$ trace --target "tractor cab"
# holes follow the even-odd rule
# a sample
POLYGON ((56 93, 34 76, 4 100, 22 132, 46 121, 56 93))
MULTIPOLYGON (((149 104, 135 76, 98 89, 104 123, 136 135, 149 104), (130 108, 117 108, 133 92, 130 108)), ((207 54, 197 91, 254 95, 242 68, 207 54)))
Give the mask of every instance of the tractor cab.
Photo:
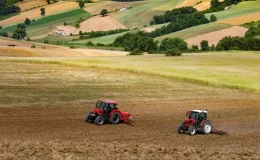
POLYGON ((207 120, 207 117, 208 111, 204 110, 192 110, 188 112, 187 113, 188 119, 192 119, 196 121, 196 122, 200 122, 204 120, 207 120))
POLYGON ((102 112, 110 113, 110 112, 114 110, 118 110, 117 106, 117 102, 109 100, 98 100, 96 104, 96 109, 94 110, 98 111, 102 110, 102 112))

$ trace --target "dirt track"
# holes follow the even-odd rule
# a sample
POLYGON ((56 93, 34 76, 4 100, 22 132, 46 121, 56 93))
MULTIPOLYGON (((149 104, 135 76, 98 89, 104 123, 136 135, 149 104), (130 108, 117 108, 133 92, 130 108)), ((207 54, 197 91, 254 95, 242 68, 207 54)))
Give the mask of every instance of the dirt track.
POLYGON ((260 125, 259 106, 260 102, 259 95, 209 87, 199 86, 160 78, 116 72, 74 68, 49 65, 14 63, 1 62, 2 67, 0 81, 1 93, 0 104, 0 159, 51 159, 126 159, 172 159, 260 159, 259 144, 260 125), (120 103, 119 109, 132 113, 136 124, 132 126, 126 124, 98 126, 84 122, 84 115, 93 108, 96 96, 105 97, 112 97, 120 103), (214 127, 228 131, 229 135, 222 136, 216 135, 199 135, 193 136, 177 134, 176 127, 185 117, 185 112, 190 109, 203 109, 209 109, 209 117, 213 123, 214 127), (84 98, 80 99, 82 94, 84 98))

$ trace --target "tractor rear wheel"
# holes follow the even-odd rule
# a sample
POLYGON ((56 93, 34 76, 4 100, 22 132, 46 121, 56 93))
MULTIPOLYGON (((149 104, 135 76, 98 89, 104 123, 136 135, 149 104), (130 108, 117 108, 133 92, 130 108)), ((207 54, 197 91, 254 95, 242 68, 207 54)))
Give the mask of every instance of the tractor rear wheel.
POLYGON ((212 129, 212 126, 210 122, 206 121, 202 126, 202 130, 203 134, 210 134, 212 129))
POLYGON ((111 117, 110 116, 109 121, 113 124, 118 124, 119 123, 121 119, 121 115, 117 112, 116 112, 114 113, 113 113, 111 117))
POLYGON ((191 136, 196 134, 196 128, 194 126, 190 126, 188 130, 189 135, 191 135, 191 136))
POLYGON ((180 124, 178 127, 178 132, 179 134, 183 134, 185 131, 185 126, 184 128, 183 124, 180 124))
POLYGON ((103 125, 105 122, 105 118, 102 116, 97 116, 95 120, 95 124, 98 125, 103 125))

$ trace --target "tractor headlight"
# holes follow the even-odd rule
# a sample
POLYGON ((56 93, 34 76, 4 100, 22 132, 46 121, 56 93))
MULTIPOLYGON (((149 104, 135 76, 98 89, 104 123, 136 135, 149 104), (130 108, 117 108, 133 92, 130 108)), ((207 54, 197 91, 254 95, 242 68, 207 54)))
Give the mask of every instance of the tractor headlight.
POLYGON ((95 116, 95 114, 90 114, 91 116, 95 116))
POLYGON ((133 119, 131 115, 128 119, 129 121, 133 121, 131 120, 133 119))

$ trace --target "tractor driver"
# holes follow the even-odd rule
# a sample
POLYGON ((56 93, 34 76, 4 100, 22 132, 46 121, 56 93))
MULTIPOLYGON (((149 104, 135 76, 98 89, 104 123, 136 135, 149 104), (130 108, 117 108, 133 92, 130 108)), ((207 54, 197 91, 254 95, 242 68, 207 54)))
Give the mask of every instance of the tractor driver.
POLYGON ((111 113, 111 108, 110 104, 108 104, 104 106, 104 113, 106 117, 109 117, 110 111, 111 113))

